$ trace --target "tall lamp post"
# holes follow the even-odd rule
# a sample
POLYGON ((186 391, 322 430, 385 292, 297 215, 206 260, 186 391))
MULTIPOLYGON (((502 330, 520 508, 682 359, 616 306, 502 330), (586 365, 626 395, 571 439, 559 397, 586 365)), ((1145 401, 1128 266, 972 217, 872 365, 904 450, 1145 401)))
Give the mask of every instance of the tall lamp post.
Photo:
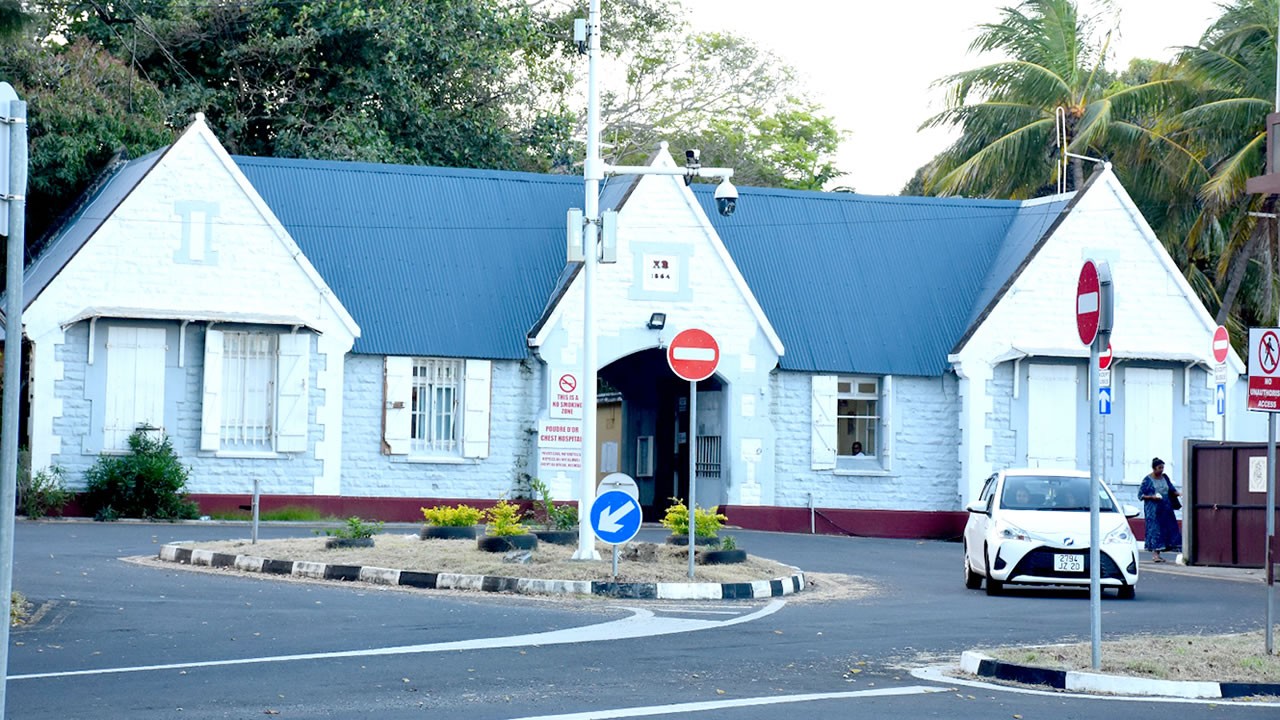
MULTIPOLYGON (((686 152, 686 167, 615 166, 604 162, 600 154, 598 75, 597 65, 601 35, 600 0, 591 0, 587 20, 575 22, 575 38, 581 51, 585 50, 589 60, 586 154, 584 165, 585 193, 583 220, 584 303, 583 358, 583 425, 582 474, 579 498, 579 544, 573 556, 574 560, 599 560, 600 556, 595 547, 587 510, 595 494, 595 476, 597 472, 597 407, 598 359, 594 306, 595 285, 601 240, 601 214, 599 210, 599 185, 607 174, 660 175, 683 176, 688 184, 695 177, 722 178, 715 195, 721 215, 730 215, 736 207, 737 193, 729 179, 734 174, 731 168, 702 168, 697 151, 686 152)), ((691 517, 693 504, 690 497, 691 517)))

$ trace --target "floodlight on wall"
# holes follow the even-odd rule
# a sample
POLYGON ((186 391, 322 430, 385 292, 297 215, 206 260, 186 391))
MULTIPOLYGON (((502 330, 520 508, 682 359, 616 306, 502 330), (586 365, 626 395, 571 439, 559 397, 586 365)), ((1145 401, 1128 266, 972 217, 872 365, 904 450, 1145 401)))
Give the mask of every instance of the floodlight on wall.
POLYGON ((652 313, 647 323, 647 328, 655 330, 662 330, 665 325, 666 317, 665 313, 657 312, 652 313))

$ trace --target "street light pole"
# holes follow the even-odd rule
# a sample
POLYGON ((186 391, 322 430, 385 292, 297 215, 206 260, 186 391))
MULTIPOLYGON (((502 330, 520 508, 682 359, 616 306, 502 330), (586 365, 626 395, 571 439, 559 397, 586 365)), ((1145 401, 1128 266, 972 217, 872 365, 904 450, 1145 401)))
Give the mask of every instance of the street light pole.
POLYGON ((594 306, 595 279, 598 264, 599 210, 598 204, 599 184, 604 176, 599 144, 599 109, 597 63, 600 45, 600 0, 591 0, 587 23, 588 62, 588 106, 586 152, 584 165, 585 195, 584 216, 586 225, 583 233, 584 257, 583 399, 583 428, 582 473, 579 497, 579 546, 572 556, 573 560, 599 560, 590 524, 589 509, 595 494, 598 374, 594 306))
POLYGON ((583 382, 582 475, 579 496, 579 533, 578 546, 573 555, 573 560, 598 560, 602 558, 596 550, 588 512, 596 492, 595 478, 597 471, 597 414, 598 352, 595 322, 595 287, 600 259, 598 254, 601 223, 599 204, 600 181, 608 174, 682 176, 688 184, 694 177, 722 179, 715 195, 721 214, 732 215, 738 193, 729 181, 735 172, 731 168, 702 167, 699 162, 689 162, 686 167, 622 166, 605 163, 600 152, 600 129, 597 61, 600 49, 601 27, 600 0, 590 0, 584 40, 588 56, 588 98, 586 155, 584 163, 585 194, 583 240, 583 382))

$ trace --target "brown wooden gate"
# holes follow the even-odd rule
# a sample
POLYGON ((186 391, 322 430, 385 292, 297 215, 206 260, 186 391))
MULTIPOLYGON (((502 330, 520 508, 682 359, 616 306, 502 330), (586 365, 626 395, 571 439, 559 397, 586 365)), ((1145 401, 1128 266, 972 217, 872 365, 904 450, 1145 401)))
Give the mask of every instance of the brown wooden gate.
POLYGON ((1189 477, 1184 478, 1184 532, 1188 535, 1190 563, 1200 565, 1263 568, 1264 559, 1265 525, 1265 480, 1259 491, 1258 480, 1255 475, 1253 490, 1250 486, 1250 467, 1265 472, 1266 443, 1229 443, 1206 441, 1187 441, 1189 477))

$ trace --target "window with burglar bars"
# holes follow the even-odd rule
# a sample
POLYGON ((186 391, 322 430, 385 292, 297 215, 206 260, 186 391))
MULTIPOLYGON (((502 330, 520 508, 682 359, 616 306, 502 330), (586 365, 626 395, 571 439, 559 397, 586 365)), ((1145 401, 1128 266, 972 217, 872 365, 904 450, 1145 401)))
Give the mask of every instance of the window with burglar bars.
POLYGON ((411 433, 412 451, 420 453, 456 453, 460 451, 458 414, 461 400, 463 361, 448 359, 418 359, 414 361, 413 374, 411 433))
POLYGON ((275 334, 248 332, 224 332, 223 337, 223 379, 220 436, 222 448, 269 451, 273 449, 273 422, 277 359, 275 334))

